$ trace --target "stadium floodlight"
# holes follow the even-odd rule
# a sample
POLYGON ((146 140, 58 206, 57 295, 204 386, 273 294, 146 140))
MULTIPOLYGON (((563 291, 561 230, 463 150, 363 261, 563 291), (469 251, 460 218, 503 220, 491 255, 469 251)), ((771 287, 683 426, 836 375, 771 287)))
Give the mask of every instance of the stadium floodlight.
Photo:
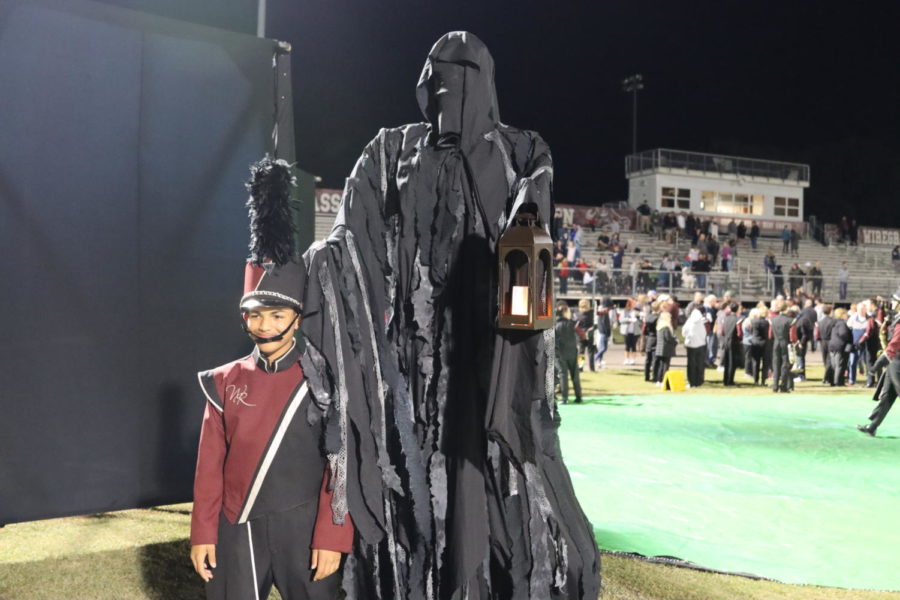
POLYGON ((624 79, 622 83, 623 87, 623 91, 632 93, 633 97, 633 120, 632 143, 632 154, 636 154, 637 140, 637 93, 644 87, 642 74, 634 74, 624 79))

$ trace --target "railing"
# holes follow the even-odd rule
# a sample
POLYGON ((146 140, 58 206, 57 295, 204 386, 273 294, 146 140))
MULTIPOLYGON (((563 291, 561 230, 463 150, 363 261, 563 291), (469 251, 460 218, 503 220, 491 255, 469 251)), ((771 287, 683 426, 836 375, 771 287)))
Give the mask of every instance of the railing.
POLYGON ((727 272, 713 271, 704 274, 687 272, 640 269, 636 273, 629 269, 587 270, 591 275, 585 283, 584 271, 570 267, 564 284, 559 275, 561 269, 555 269, 556 296, 560 298, 588 298, 595 299, 606 296, 617 298, 630 297, 653 290, 675 296, 680 300, 688 300, 694 292, 712 293, 721 296, 727 290, 732 291, 737 299, 743 302, 768 301, 777 295, 797 295, 797 288, 801 288, 805 297, 817 297, 832 303, 849 303, 876 296, 889 297, 900 283, 900 274, 889 269, 881 276, 863 276, 851 274, 844 289, 837 274, 827 274, 819 278, 804 276, 792 278, 789 272, 782 274, 780 280, 770 272, 750 272, 749 267, 738 263, 735 269, 727 272))
POLYGON ((763 160, 666 149, 654 149, 626 156, 626 176, 638 172, 663 168, 699 171, 710 173, 729 174, 740 176, 773 178, 800 183, 809 183, 809 166, 804 164, 763 160))

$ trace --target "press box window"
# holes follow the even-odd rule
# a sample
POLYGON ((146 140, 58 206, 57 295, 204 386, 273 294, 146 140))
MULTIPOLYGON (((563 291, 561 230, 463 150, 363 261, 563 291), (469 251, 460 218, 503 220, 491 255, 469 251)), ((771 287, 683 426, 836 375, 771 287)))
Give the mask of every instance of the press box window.
POLYGON ((799 198, 774 197, 774 216, 799 217, 799 198))
POLYGON ((690 209, 690 203, 691 193, 690 189, 685 189, 669 187, 663 187, 661 195, 661 206, 664 208, 690 209))

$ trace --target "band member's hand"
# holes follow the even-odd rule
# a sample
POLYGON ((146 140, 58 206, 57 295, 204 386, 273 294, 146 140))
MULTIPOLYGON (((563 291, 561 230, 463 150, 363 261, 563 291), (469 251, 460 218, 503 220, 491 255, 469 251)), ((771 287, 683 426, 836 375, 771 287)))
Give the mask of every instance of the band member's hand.
POLYGON ((216 558, 215 545, 211 544, 192 545, 190 556, 195 570, 206 583, 213 578, 213 572, 208 566, 214 569, 216 566, 216 558))
POLYGON ((312 549, 310 569, 315 572, 313 581, 321 580, 331 575, 340 567, 341 553, 333 551, 321 549, 312 549))

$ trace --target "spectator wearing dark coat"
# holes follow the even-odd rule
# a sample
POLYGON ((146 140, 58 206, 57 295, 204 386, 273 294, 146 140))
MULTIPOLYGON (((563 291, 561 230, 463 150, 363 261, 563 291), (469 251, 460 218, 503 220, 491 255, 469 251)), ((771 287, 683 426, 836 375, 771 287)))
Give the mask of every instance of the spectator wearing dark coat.
POLYGON ((742 355, 741 348, 741 340, 739 332, 740 322, 740 304, 733 302, 726 307, 725 314, 721 321, 719 334, 722 338, 722 351, 723 383, 726 387, 735 385, 734 376, 736 370, 740 364, 742 355))
POLYGON ((833 386, 834 384, 834 369, 830 359, 830 352, 828 347, 833 327, 836 321, 832 316, 833 309, 833 305, 829 304, 825 304, 822 308, 823 317, 816 323, 815 334, 816 338, 819 342, 822 355, 823 364, 825 368, 822 383, 833 386))
POLYGON ((655 377, 657 385, 661 385, 665 375, 669 368, 671 359, 675 354, 675 350, 677 342, 672 325, 672 320, 671 313, 667 311, 661 311, 656 326, 657 333, 656 356, 656 370, 655 377))
POLYGON ((557 318, 555 326, 555 347, 561 394, 563 404, 568 404, 568 378, 571 377, 575 393, 575 403, 582 403, 582 394, 579 371, 577 362, 579 353, 578 338, 571 316, 570 310, 564 301, 557 304, 556 314, 557 318))
POLYGON ((853 345, 852 333, 846 322, 847 311, 843 308, 839 308, 834 311, 834 317, 835 321, 832 327, 828 342, 828 346, 831 364, 833 371, 833 385, 841 387, 845 385, 845 372, 848 366, 848 357, 853 345))

